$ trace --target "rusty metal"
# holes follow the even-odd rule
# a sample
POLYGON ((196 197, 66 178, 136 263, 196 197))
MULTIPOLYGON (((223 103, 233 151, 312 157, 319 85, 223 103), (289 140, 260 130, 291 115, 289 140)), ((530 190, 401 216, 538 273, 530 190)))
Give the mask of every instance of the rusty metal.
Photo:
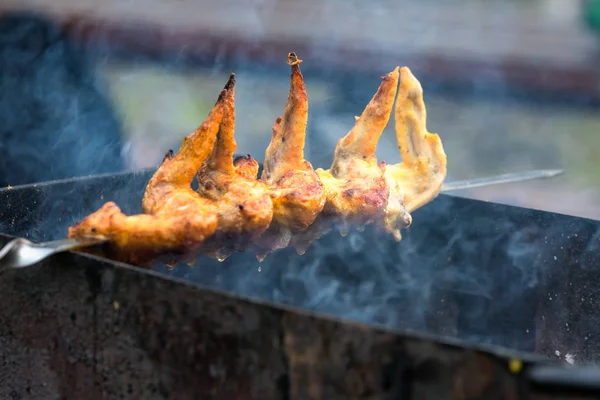
MULTIPOLYGON (((596 221, 442 195, 415 215, 414 223, 400 244, 369 231, 344 238, 328 235, 302 258, 282 250, 266 260, 258 273, 256 261, 241 253, 222 263, 200 258, 195 266, 146 271, 80 253, 59 254, 34 267, 6 272, 0 280, 3 307, 0 311, 0 398, 133 398, 332 399, 359 398, 382 399, 583 399, 583 394, 554 392, 531 380, 537 365, 563 360, 566 352, 574 354, 576 364, 598 363, 600 356, 600 251, 600 224, 596 221), (402 282, 387 299, 377 300, 378 291, 391 290, 384 281, 402 282), (331 288, 328 283, 337 280, 339 296, 314 299, 331 288), (378 287, 358 302, 365 283, 378 287), (407 276, 381 275, 383 269, 407 276), (362 251, 353 249, 359 239, 363 241, 362 251), (310 275, 320 260, 316 278, 310 275)), ((128 212, 139 212, 140 199, 151 170, 138 173, 82 178, 0 190, 0 231, 40 241, 62 238, 68 225, 111 199, 128 212)), ((0 246, 11 239, 1 235, 0 246)))

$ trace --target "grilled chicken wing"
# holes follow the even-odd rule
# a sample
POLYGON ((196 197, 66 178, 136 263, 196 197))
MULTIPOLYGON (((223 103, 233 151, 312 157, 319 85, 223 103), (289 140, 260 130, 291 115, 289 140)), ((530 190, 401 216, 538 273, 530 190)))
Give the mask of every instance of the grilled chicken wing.
POLYGON ((318 239, 339 223, 343 236, 350 225, 360 226, 376 222, 383 221, 390 191, 384 175, 385 163, 379 164, 375 155, 376 145, 391 115, 398 86, 399 69, 397 68, 384 77, 377 92, 366 107, 361 116, 357 118, 354 126, 346 136, 339 140, 335 149, 333 162, 330 168, 326 170, 320 169, 316 171, 325 188, 327 199, 322 213, 310 229, 303 234, 297 235, 292 242, 299 252, 303 253, 313 240, 318 239))
POLYGON ((308 99, 305 84, 299 66, 301 62, 294 53, 289 53, 287 62, 291 67, 290 90, 283 116, 276 119, 272 131, 272 138, 265 154, 264 166, 261 178, 268 185, 274 208, 273 221, 270 227, 255 244, 260 261, 269 253, 277 249, 287 247, 293 235, 306 230, 315 220, 325 205, 326 197, 324 186, 310 163, 304 157, 304 150, 308 112, 308 99))
POLYGON ((250 156, 239 158, 234 162, 233 157, 236 147, 234 135, 235 121, 234 94, 235 77, 232 73, 228 84, 223 104, 223 115, 215 144, 211 155, 203 164, 197 173, 198 185, 198 193, 203 197, 217 204, 218 214, 218 226, 215 234, 204 247, 204 252, 218 257, 222 261, 234 251, 239 250, 244 250, 250 242, 257 239, 269 226, 273 217, 273 204, 266 184, 256 179, 259 164, 250 156))
POLYGON ((283 115, 274 122, 271 141, 266 151, 262 177, 257 179, 259 165, 251 156, 232 158, 236 147, 234 136, 235 119, 234 98, 235 75, 231 75, 215 106, 204 123, 184 140, 177 154, 168 153, 147 186, 143 201, 143 215, 126 216, 113 201, 69 229, 69 237, 102 236, 113 242, 117 258, 140 266, 166 254, 172 254, 182 260, 187 255, 200 253, 216 256, 222 260, 234 251, 251 250, 261 259, 277 249, 293 245, 301 255, 312 242, 339 225, 342 236, 350 228, 373 224, 401 239, 400 229, 409 227, 412 221, 411 213, 437 196, 446 176, 446 156, 439 136, 426 130, 426 113, 421 85, 407 67, 397 68, 382 79, 379 89, 347 135, 338 141, 330 169, 315 169, 303 158, 308 112, 307 92, 296 55, 290 52, 288 59, 291 69, 289 96, 283 115), (403 162, 393 165, 379 163, 375 154, 377 143, 390 117, 394 110, 396 135, 403 162), (198 193, 189 187, 195 174, 198 180, 198 193))
POLYGON ((190 185, 198 169, 211 153, 223 115, 223 108, 228 92, 226 86, 214 107, 202 125, 185 138, 178 152, 166 156, 156 172, 147 185, 142 204, 144 214, 129 216, 125 215, 114 202, 108 202, 97 211, 69 228, 68 237, 104 237, 109 239, 117 259, 137 265, 144 265, 160 256, 172 254, 188 254, 197 251, 207 238, 214 234, 218 224, 218 206, 211 200, 202 198, 191 189, 190 185))
POLYGON ((409 214, 431 201, 439 194, 446 176, 446 169, 447 161, 440 137, 436 134, 428 133, 426 126, 426 110, 423 99, 423 91, 419 82, 407 67, 402 67, 401 72, 400 86, 395 108, 395 128, 397 140, 402 157, 402 163, 387 166, 384 175, 390 189, 390 193, 385 216, 385 227, 388 232, 392 233, 398 242, 401 238, 400 229, 410 225, 412 218, 409 214))

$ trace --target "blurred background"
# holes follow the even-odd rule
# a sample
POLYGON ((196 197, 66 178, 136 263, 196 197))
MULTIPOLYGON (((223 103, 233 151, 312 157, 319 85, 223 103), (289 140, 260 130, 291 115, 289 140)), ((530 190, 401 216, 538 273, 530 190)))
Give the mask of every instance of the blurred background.
MULTIPOLYGON (((33 163, 46 155, 46 150, 30 151, 31 142, 50 134, 57 139, 47 146, 56 150, 66 141, 80 146, 76 156, 61 152, 48 163, 55 166, 59 159, 76 159, 53 176, 31 171, 28 180, 37 181, 59 177, 157 166, 168 149, 177 149, 182 139, 204 119, 231 71, 237 73, 236 114, 238 152, 262 160, 275 118, 282 113, 288 90, 287 51, 298 52, 309 92, 310 112, 306 156, 316 167, 328 166, 337 140, 347 132, 378 87, 380 77, 399 65, 408 65, 424 86, 429 130, 441 134, 449 161, 449 181, 539 168, 564 168, 567 174, 555 179, 473 189, 457 195, 600 219, 600 1, 552 0, 423 0, 419 1, 285 0, 160 1, 154 0, 1 0, 0 12, 5 18, 19 12, 18 22, 0 25, 0 51, 4 45, 0 105, 0 132, 5 150, 33 163), (53 120, 39 129, 39 136, 26 137, 32 118, 53 120), (68 43, 68 59, 58 59, 57 41, 68 43), (54 34, 39 28, 18 28, 33 23, 56 27, 54 34), (116 142, 124 165, 107 155, 116 142), (19 51, 6 50, 11 39, 20 43, 19 51), (79 166, 96 159, 106 160, 87 169, 79 166), (35 79, 22 77, 31 68, 36 69, 35 79), (26 109, 33 110, 16 119, 16 113, 26 109), (31 85, 27 93, 18 85, 31 85), (26 96, 22 104, 14 100, 26 96), (92 86, 95 94, 85 93, 92 86)), ((377 155, 389 162, 400 162, 391 123, 381 141, 377 155)), ((7 184, 14 183, 8 173, 7 184)))

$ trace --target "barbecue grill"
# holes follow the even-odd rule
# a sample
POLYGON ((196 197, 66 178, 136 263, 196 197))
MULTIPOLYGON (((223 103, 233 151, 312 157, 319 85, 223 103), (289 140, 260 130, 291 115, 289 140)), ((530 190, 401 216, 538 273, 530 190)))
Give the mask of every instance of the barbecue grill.
MULTIPOLYGON (((342 237, 333 232, 317 242, 301 257, 292 250, 278 251, 259 264, 252 255, 236 254, 222 262, 200 257, 194 265, 158 266, 148 271, 105 259, 100 248, 94 255, 73 252, 56 255, 31 268, 4 272, 0 280, 4 300, 0 315, 1 364, 0 369, 0 398, 126 398, 321 399, 372 398, 431 399, 555 399, 598 398, 593 386, 600 381, 596 370, 580 368, 600 361, 600 225, 597 221, 445 195, 441 196, 414 214, 414 222, 400 244, 369 229, 342 237)), ((0 246, 17 236, 40 242, 64 238, 68 226, 112 199, 127 213, 139 212, 143 190, 153 170, 88 177, 1 189, 0 246)))

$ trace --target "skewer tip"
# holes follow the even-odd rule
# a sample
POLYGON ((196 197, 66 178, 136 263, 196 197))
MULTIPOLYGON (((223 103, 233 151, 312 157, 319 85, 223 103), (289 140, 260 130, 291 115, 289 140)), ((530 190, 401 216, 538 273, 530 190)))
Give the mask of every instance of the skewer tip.
POLYGON ((530 180, 541 179, 546 179, 555 177, 564 173, 565 171, 561 169, 549 169, 545 170, 537 170, 506 174, 495 176, 461 181, 457 181, 443 184, 441 191, 443 192, 470 189, 480 187, 502 184, 521 182, 530 180))
POLYGON ((561 169, 555 169, 551 170, 544 170, 539 172, 544 172, 546 177, 552 177, 560 175, 562 175, 565 171, 561 169))

